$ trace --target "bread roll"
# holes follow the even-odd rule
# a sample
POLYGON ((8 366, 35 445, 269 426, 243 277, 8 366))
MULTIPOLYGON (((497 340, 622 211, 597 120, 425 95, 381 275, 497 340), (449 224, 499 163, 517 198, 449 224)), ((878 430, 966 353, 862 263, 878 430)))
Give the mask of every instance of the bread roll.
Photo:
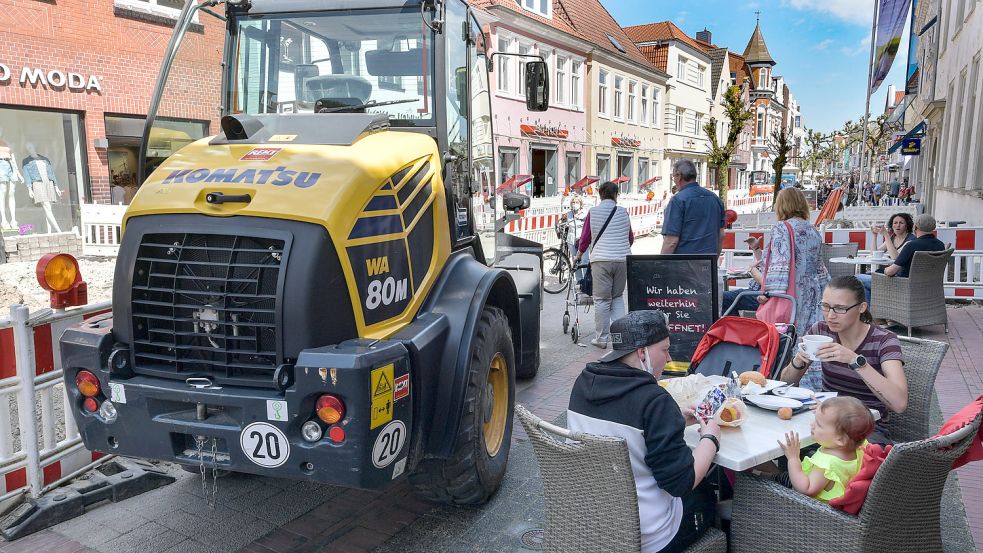
POLYGON ((742 386, 746 385, 750 382, 753 382, 761 386, 765 386, 767 384, 767 380, 765 376, 761 373, 756 371, 746 371, 739 375, 740 382, 742 386))

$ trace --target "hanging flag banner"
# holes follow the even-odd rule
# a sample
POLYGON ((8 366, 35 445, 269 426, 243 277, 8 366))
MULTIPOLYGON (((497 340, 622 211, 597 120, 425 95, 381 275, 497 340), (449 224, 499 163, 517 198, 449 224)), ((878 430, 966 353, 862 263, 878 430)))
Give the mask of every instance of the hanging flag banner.
POLYGON ((869 93, 873 94, 888 75, 896 55, 900 49, 901 37, 904 30, 909 7, 911 0, 881 0, 879 4, 875 43, 875 54, 873 62, 873 70, 869 93))

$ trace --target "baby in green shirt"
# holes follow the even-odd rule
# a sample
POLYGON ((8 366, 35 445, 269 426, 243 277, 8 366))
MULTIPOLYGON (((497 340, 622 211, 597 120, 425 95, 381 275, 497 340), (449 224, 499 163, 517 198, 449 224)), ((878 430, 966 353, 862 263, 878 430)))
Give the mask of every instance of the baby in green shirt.
POLYGON ((799 456, 800 446, 798 433, 787 433, 785 443, 779 442, 788 460, 788 480, 793 488, 802 493, 826 502, 843 495, 848 483, 860 470, 867 438, 874 429, 874 417, 859 399, 847 396, 840 396, 821 402, 815 412, 815 417, 811 427, 812 436, 820 447, 813 455, 800 460, 799 456))

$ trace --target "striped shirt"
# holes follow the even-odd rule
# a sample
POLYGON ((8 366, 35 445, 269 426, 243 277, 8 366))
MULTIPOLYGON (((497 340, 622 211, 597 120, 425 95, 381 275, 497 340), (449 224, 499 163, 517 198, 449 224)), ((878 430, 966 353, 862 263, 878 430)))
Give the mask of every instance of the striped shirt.
MULTIPOLYGON (((846 364, 835 362, 822 362, 823 382, 823 389, 837 392, 842 395, 847 395, 858 398, 869 408, 877 409, 884 418, 888 413, 887 407, 870 389, 860 375, 846 364)), ((882 363, 889 360, 903 360, 900 342, 894 333, 874 325, 870 325, 868 333, 856 350, 856 354, 864 356, 870 366, 883 376, 882 363)), ((825 321, 820 321, 811 327, 807 334, 825 335, 833 338, 835 343, 841 343, 837 334, 830 330, 825 321)))

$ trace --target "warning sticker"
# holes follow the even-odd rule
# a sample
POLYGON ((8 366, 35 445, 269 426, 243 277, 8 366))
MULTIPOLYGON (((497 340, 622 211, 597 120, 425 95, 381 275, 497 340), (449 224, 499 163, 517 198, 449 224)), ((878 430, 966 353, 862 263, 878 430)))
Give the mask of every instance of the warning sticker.
POLYGON ((268 142, 291 142, 295 140, 297 136, 296 134, 276 134, 271 136, 268 140, 268 142))
POLYGON ((121 403, 125 404, 126 402, 125 390, 123 384, 110 382, 110 396, 111 400, 115 403, 121 403))
POLYGON ((392 420, 393 412, 393 395, 394 365, 391 364, 372 370, 370 378, 370 391, 372 395, 370 418, 370 429, 374 429, 392 420))
POLYGON ((394 384, 393 400, 396 401, 404 398, 409 395, 410 385, 409 374, 405 374, 395 378, 394 384))
POLYGON ((255 160, 264 161, 268 160, 275 156, 281 149, 279 148, 254 148, 240 159, 243 161, 255 160))

